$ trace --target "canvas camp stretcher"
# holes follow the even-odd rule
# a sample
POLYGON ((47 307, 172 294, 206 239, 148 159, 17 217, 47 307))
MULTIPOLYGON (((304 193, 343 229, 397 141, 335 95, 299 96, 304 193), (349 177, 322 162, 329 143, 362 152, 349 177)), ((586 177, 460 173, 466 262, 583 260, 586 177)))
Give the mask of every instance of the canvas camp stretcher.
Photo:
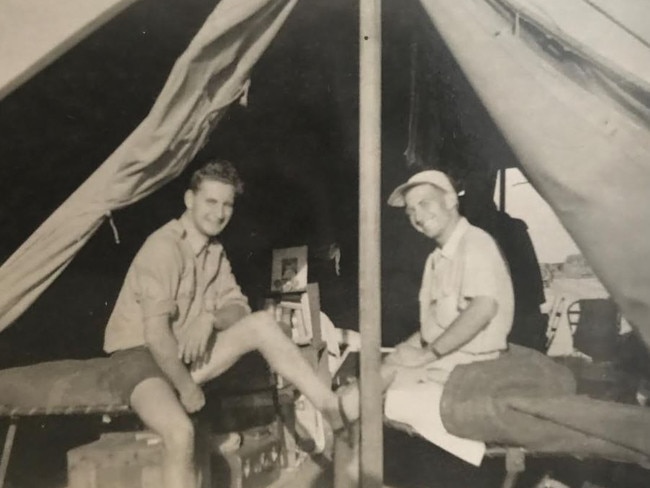
MULTIPOLYGON (((0 488, 3 488, 15 440, 20 422, 28 418, 62 416, 97 416, 108 422, 112 419, 121 416, 134 415, 133 411, 110 386, 109 377, 112 361, 110 356, 79 360, 59 360, 0 370, 0 390, 3 394, 0 400, 0 424, 7 424, 0 464, 0 488)), ((239 396, 260 394, 271 395, 270 404, 276 417, 285 402, 266 363, 259 354, 251 353, 244 357, 224 374, 203 386, 208 400, 239 396)))
POLYGON ((27 418, 42 417, 84 415, 108 416, 109 419, 117 416, 132 414, 132 410, 111 391, 107 383, 107 372, 111 365, 110 357, 82 360, 70 360, 54 361, 26 366, 11 368, 0 371, 0 389, 3 393, 0 405, 0 420, 8 422, 0 464, 0 488, 3 488, 19 424, 27 418))
POLYGON ((3 394, 0 405, 0 419, 8 421, 0 466, 0 488, 3 486, 15 438, 20 421, 28 417, 64 415, 107 415, 111 417, 131 413, 131 409, 108 387, 108 372, 111 367, 111 358, 104 357, 84 360, 70 360, 54 361, 7 369, 0 371, 0 390, 3 394))
MULTIPOLYGON (((541 452, 524 448, 519 446, 495 444, 487 444, 484 456, 486 458, 502 458, 504 465, 504 475, 501 484, 501 488, 515 488, 520 477, 527 470, 527 461, 534 458, 574 458, 580 460, 588 459, 583 456, 578 456, 574 453, 570 452, 541 452)), ((403 432, 407 433, 412 436, 418 435, 410 426, 392 421, 386 421, 386 425, 403 432)))
POLYGON ((61 415, 107 415, 111 417, 126 414, 134 413, 128 405, 118 404, 96 405, 72 405, 53 407, 21 407, 4 404, 0 406, 0 419, 6 419, 8 422, 4 440, 2 453, 0 459, 0 488, 4 488, 4 485, 18 427, 20 420, 26 417, 48 416, 61 415))
MULTIPOLYGON (((526 460, 535 457, 574 457, 573 453, 542 453, 528 450, 522 447, 494 444, 486 446, 484 458, 503 458, 505 474, 501 483, 501 488, 514 488, 519 478, 526 470, 526 460)), ((418 435, 410 426, 396 422, 387 420, 386 424, 395 429, 407 433, 412 436, 418 435)))
MULTIPOLYGON (((485 458, 503 458, 505 471, 502 488, 513 488, 526 468, 526 461, 532 458, 551 458, 602 459, 623 463, 634 463, 645 468, 650 467, 650 409, 640 406, 600 400, 580 394, 574 374, 569 368, 536 351, 511 344, 509 350, 498 359, 460 366, 453 371, 446 385, 441 401, 441 415, 446 430, 459 437, 486 441, 485 458)), ((334 379, 337 384, 344 384, 354 381, 358 374, 358 355, 349 353, 334 379)), ((384 416, 384 424, 413 436, 421 436, 409 425, 389 419, 384 416)))

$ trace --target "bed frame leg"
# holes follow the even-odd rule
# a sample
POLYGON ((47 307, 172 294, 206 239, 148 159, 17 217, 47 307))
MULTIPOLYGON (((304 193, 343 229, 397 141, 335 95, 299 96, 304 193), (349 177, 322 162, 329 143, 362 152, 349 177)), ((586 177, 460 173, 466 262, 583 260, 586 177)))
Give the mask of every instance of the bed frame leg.
POLYGON ((520 448, 508 448, 506 452, 505 460, 506 474, 501 488, 514 488, 520 474, 525 471, 525 453, 520 448))
POLYGON ((4 487, 5 480, 8 467, 9 461, 13 446, 17 428, 17 419, 11 419, 8 426, 1 458, 0 459, 0 488, 4 487))

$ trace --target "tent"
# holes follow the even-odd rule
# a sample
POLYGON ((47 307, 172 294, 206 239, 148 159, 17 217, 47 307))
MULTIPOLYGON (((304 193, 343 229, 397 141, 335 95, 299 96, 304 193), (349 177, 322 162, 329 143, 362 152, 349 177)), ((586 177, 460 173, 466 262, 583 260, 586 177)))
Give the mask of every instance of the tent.
MULTIPOLYGON (((586 52, 582 47, 594 45, 592 38, 575 45, 575 36, 565 36, 568 27, 559 25, 558 19, 580 18, 580 12, 560 12, 555 20, 547 9, 531 2, 464 0, 451 3, 432 0, 420 0, 428 26, 439 39, 435 49, 449 50, 462 73, 461 83, 469 84, 467 92, 477 95, 512 152, 500 150, 521 165, 535 186, 553 207, 627 317, 646 343, 650 345, 649 300, 650 272, 645 255, 644 229, 648 228, 650 214, 645 203, 645 191, 648 181, 648 120, 641 102, 647 101, 647 73, 630 71, 635 65, 613 66, 609 61, 613 57, 600 51, 586 52), (593 72, 607 89, 595 94, 592 86, 566 80, 565 74, 547 58, 540 58, 540 49, 531 41, 541 33, 552 49, 562 48, 572 60, 599 60, 593 72)), ((62 222, 79 230, 79 238, 68 234, 58 223, 52 226, 53 235, 60 233, 63 243, 59 261, 50 258, 33 262, 29 249, 40 237, 29 242, 0 268, 0 288, 4 291, 0 308, 0 327, 6 328, 53 280, 109 212, 135 201, 138 196, 108 194, 109 205, 96 203, 98 187, 88 184, 79 190, 95 202, 79 217, 86 219, 79 224, 70 216, 63 215, 62 222), (31 266, 33 274, 48 270, 48 279, 17 281, 27 276, 13 268, 22 261, 31 266)), ((139 158, 161 161, 169 176, 154 172, 160 184, 175 176, 196 153, 207 135, 208 126, 188 126, 184 143, 175 145, 182 157, 166 159, 165 147, 174 134, 163 134, 148 122, 140 126, 127 142, 110 157, 118 161, 138 138, 154 136, 161 145, 149 155, 135 151, 139 158)), ((268 44, 293 6, 293 2, 261 2, 250 2, 249 20, 257 27, 262 18, 268 27, 268 36, 259 40, 268 44), (257 7, 267 14, 256 17, 257 7)), ((646 55, 647 39, 632 28, 622 29, 627 37, 620 41, 623 49, 638 58, 646 55)), ((206 111, 221 108, 244 95, 245 72, 236 73, 236 81, 211 108, 202 104, 206 111)), ((604 0, 596 3, 599 14, 593 22, 608 21, 617 25, 622 23, 604 0)), ((188 88, 187 93, 194 93, 195 85, 175 87, 166 85, 159 100, 174 100, 174 89, 188 88)), ((166 117, 183 116, 154 108, 150 114, 155 122, 164 122, 166 117)), ((149 181, 139 180, 135 195, 142 196, 154 190, 149 181)), ((263 49, 251 42, 251 65, 263 49)), ((471 127, 471 117, 465 117, 463 123, 471 127)), ((128 172, 134 168, 132 158, 128 172)))
POLYGON ((47 5, 31 1, 12 1, 3 2, 0 20, 0 55, 3 60, 3 70, 0 76, 0 100, 90 33, 132 4, 134 0, 100 0, 85 2, 73 0, 47 5))

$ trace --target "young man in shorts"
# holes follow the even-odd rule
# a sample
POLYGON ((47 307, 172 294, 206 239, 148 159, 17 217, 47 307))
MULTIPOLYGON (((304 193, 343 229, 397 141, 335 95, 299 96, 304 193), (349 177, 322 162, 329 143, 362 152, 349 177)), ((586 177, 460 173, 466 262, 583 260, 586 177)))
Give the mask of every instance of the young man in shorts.
POLYGON ((113 385, 147 426, 162 437, 165 449, 164 484, 165 488, 194 488, 197 482, 193 464, 194 436, 193 426, 188 415, 201 409, 205 402, 201 384, 222 374, 246 353, 259 350, 273 369, 294 384, 325 416, 335 430, 341 427, 345 418, 358 418, 358 392, 352 391, 343 398, 337 397, 326 384, 322 383, 296 347, 275 322, 271 313, 266 311, 252 313, 247 300, 236 281, 222 246, 216 239, 231 219, 236 197, 244 188, 233 165, 226 161, 214 161, 196 171, 184 196, 186 210, 180 218, 171 221, 153 233, 138 252, 129 269, 106 329, 104 348, 115 359, 113 385))

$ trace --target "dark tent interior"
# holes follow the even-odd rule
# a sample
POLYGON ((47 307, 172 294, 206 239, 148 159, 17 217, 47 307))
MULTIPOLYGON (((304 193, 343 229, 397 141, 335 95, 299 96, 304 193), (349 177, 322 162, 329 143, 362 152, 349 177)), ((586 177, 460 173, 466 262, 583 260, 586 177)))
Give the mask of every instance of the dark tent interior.
MULTIPOLYGON (((108 221, 49 290, 2 336, 2 366, 60 357, 84 357, 99 354, 102 330, 130 260, 149 233, 182 211, 182 194, 192 170, 211 157, 235 161, 246 181, 246 192, 238 203, 236 217, 222 237, 242 285, 255 304, 269 286, 270 249, 308 243, 311 254, 334 242, 342 249, 341 277, 335 277, 330 267, 315 277, 321 267, 316 257, 312 278, 320 278, 325 310, 339 327, 356 328, 358 184, 358 51, 356 7, 345 2, 334 2, 316 8, 300 4, 253 71, 247 107, 235 104, 186 173, 150 197, 113 215, 120 242, 117 244, 108 221)), ((148 111, 175 60, 213 7, 213 2, 194 0, 188 4, 139 2, 85 40, 3 101, 0 115, 3 205, 0 220, 3 232, 0 255, 4 261, 55 208, 116 148, 148 111)), ((433 73, 413 74, 411 60, 417 36, 432 37, 423 23, 419 32, 409 9, 396 2, 386 2, 384 63, 383 138, 385 192, 420 166, 450 168, 457 180, 477 187, 475 194, 491 199, 494 171, 486 161, 510 161, 506 147, 447 54, 447 70, 432 90, 445 97, 427 110, 418 138, 426 142, 417 152, 427 160, 408 166, 403 154, 408 142, 411 76, 435 78, 433 73), (468 127, 460 126, 460 119, 471 122, 468 127), (482 142, 491 141, 487 154, 482 142)), ((410 229, 400 213, 389 210, 384 214, 384 255, 386 324, 414 323, 414 291, 419 286, 420 264, 430 245, 416 236, 402 237, 410 229), (391 279, 407 282, 392 286, 391 279)), ((384 342, 391 345, 406 333, 387 325, 384 342)), ((420 51, 441 45, 433 38, 421 43, 420 51)))
MULTIPOLYGON (((355 306, 357 200, 356 133, 357 107, 356 16, 354 10, 342 3, 317 10, 301 4, 254 71, 247 108, 235 104, 187 173, 148 199, 114 214, 120 242, 116 244, 110 226, 106 223, 56 283, 3 336, 2 344, 12 344, 2 356, 3 366, 65 356, 81 357, 99 354, 103 328, 130 260, 149 233, 182 211, 182 195, 192 170, 209 158, 226 158, 236 163, 246 183, 246 191, 237 207, 237 214, 223 238, 244 290, 254 299, 266 291, 270 277, 270 249, 306 243, 315 248, 337 241, 343 249, 343 270, 339 286, 345 287, 349 305, 355 306), (329 38, 316 37, 313 26, 317 21, 329 38)), ((2 256, 5 260, 54 209, 113 151, 149 110, 174 62, 213 7, 215 2, 139 2, 110 22, 3 101, 1 123, 4 135, 0 150, 3 163, 2 256)))
MULTIPOLYGON (((334 0, 326 2, 300 2, 253 71, 246 106, 234 104, 185 173, 143 201, 112 214, 119 242, 107 220, 62 275, 21 318, 0 334, 0 368, 62 358, 88 358, 102 354, 103 330, 132 257, 149 233, 183 211, 182 195, 192 171, 211 157, 233 160, 247 185, 222 239, 238 279, 254 305, 258 305, 268 289, 272 248, 309 244, 311 278, 320 282, 322 307, 337 327, 358 329, 358 9, 356 2, 334 0), (331 265, 320 253, 334 242, 341 248, 341 276, 336 276, 331 265)), ((100 165, 147 114, 173 64, 215 4, 214 0, 141 0, 112 20, 0 102, 0 193, 3 199, 0 208, 0 260, 5 261, 42 221, 100 165)), ((458 67, 416 2, 383 1, 382 196, 422 166, 446 169, 465 192, 463 209, 471 221, 488 226, 497 169, 517 165, 516 159, 458 67)), ((383 344, 393 345, 417 328, 417 292, 420 285, 422 263, 431 249, 431 242, 413 232, 402 212, 382 207, 382 298, 383 344)), ((441 451, 401 435, 387 439, 409 455, 388 458, 389 476, 404 477, 419 469, 424 480, 435 471, 441 451)), ((490 483, 490 476, 452 459, 440 486, 459 486, 452 483, 490 483)), ((57 468, 62 459, 48 460, 42 454, 41 465, 57 468)), ((17 448, 16 458, 30 450, 25 443, 17 448)), ((49 430, 45 442, 60 434, 49 430)), ((601 469, 589 464, 584 470, 601 469)))

